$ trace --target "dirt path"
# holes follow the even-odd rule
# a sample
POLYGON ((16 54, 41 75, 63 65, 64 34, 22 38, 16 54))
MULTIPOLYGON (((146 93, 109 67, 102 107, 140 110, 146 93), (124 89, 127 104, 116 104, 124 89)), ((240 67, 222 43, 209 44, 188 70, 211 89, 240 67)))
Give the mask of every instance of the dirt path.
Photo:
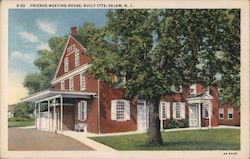
POLYGON ((34 129, 27 129, 9 128, 8 131, 8 136, 9 134, 8 141, 8 147, 9 151, 72 151, 70 150, 79 151, 81 150, 86 151, 93 150, 93 149, 86 145, 78 141, 68 137, 61 135, 42 131, 38 131, 34 129))

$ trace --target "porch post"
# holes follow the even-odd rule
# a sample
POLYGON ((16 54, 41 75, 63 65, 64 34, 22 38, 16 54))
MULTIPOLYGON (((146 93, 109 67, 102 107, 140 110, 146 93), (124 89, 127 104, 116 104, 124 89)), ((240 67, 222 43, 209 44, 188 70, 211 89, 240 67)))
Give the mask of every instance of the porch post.
POLYGON ((41 123, 40 110, 41 109, 40 106, 41 105, 39 101, 38 105, 39 117, 39 130, 41 130, 41 123))
POLYGON ((61 95, 60 100, 60 109, 61 107, 60 111, 61 109, 61 132, 63 135, 63 98, 61 95))
POLYGON ((49 120, 48 126, 48 130, 50 133, 50 101, 48 99, 48 122, 49 120))
POLYGON ((53 122, 53 131, 56 132, 56 120, 57 116, 56 118, 55 104, 55 98, 53 98, 53 117, 54 115, 53 122))
POLYGON ((159 116, 161 117, 160 120, 160 129, 163 133, 163 118, 162 114, 163 116, 162 110, 162 106, 160 102, 160 109, 159 116))
POLYGON ((211 104, 209 104, 208 107, 209 111, 208 109, 209 114, 208 112, 209 118, 209 126, 207 127, 211 128, 211 116, 212 110, 211 112, 212 108, 211 110, 211 104))
POLYGON ((201 128, 201 103, 198 103, 198 111, 199 115, 198 113, 199 123, 199 128, 201 128))
POLYGON ((35 127, 37 130, 37 107, 36 109, 37 105, 37 102, 35 102, 35 108, 34 112, 35 118, 35 127))

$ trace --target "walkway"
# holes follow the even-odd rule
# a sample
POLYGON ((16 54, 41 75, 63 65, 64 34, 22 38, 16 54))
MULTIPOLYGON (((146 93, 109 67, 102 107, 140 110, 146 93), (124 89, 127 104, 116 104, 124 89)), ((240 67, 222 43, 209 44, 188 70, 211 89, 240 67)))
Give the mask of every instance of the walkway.
POLYGON ((64 130, 63 135, 70 137, 83 143, 89 146, 98 151, 118 151, 114 149, 105 145, 90 139, 87 137, 96 136, 100 136, 97 134, 87 133, 81 132, 69 131, 65 131, 64 130))
POLYGON ((8 147, 9 151, 73 151, 71 150, 80 151, 87 151, 94 150, 94 149, 78 141, 63 135, 56 134, 43 131, 39 131, 34 129, 27 129, 13 128, 9 128, 8 131, 8 147))

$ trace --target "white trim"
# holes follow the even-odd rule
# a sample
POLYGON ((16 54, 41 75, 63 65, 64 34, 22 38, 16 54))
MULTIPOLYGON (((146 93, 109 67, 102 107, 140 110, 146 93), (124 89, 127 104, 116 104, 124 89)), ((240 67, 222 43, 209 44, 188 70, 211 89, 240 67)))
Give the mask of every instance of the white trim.
POLYGON ((219 119, 223 119, 224 119, 224 109, 222 106, 220 109, 219 107, 219 119), (222 118, 220 116, 221 113, 223 116, 222 118), (221 110, 222 110, 222 111, 221 112, 221 110))
POLYGON ((86 89, 86 79, 83 71, 82 73, 81 71, 80 76, 80 90, 82 91, 86 89), (83 80, 84 78, 84 82, 83 84, 83 80))
POLYGON ((87 63, 88 64, 80 65, 82 66, 75 68, 77 69, 72 70, 57 78, 52 80, 52 83, 53 85, 63 80, 65 80, 72 76, 74 76, 80 73, 81 72, 85 72, 87 68, 91 66, 91 65, 87 63))
POLYGON ((196 84, 192 84, 189 88, 189 91, 191 95, 193 95, 197 94, 197 85, 196 84), (191 89, 195 90, 193 91, 195 92, 191 92, 191 89))
POLYGON ((63 79, 61 82, 61 90, 65 90, 65 81, 63 79))
POLYGON ((62 61, 64 56, 66 52, 66 49, 68 45, 70 39, 72 38, 76 43, 80 45, 80 46, 84 51, 85 53, 86 51, 86 50, 75 38, 71 35, 70 34, 65 45, 62 56, 61 55, 60 61, 58 65, 55 73, 53 79, 53 81, 56 80, 56 75, 58 74, 62 61))
POLYGON ((69 59, 70 58, 66 57, 64 59, 64 73, 70 72, 69 71, 69 59))
POLYGON ((77 92, 63 91, 47 90, 40 92, 37 93, 22 99, 20 100, 23 102, 34 102, 36 101, 37 103, 43 101, 45 101, 51 99, 60 97, 61 94, 64 97, 73 97, 73 95, 76 99, 79 95, 79 97, 86 98, 88 97, 89 98, 88 96, 92 96, 96 95, 96 93, 88 92, 77 92))
POLYGON ((227 108, 227 119, 231 120, 235 118, 233 116, 234 112, 234 109, 232 107, 228 107, 230 108, 227 108), (229 114, 230 114, 232 114, 232 118, 229 118, 229 114), (230 111, 231 112, 229 113, 229 110, 231 110, 232 110, 232 112, 230 111))
POLYGON ((73 76, 69 78, 69 91, 74 91, 74 77, 73 76))
POLYGON ((63 53, 60 58, 60 60, 55 73, 53 79, 56 79, 56 75, 58 74, 62 61, 64 56, 66 52, 66 49, 68 45, 69 41, 71 37, 69 36, 67 40, 66 44, 64 48, 63 53))
POLYGON ((87 119, 87 101, 83 100, 81 101, 80 101, 78 105, 79 105, 78 108, 78 120, 82 121, 86 121, 87 119), (83 112, 84 115, 82 115, 83 112))
POLYGON ((80 64, 80 56, 79 49, 77 49, 74 51, 74 55, 75 67, 78 67, 80 64), (76 55, 77 55, 77 56, 76 57, 76 55))

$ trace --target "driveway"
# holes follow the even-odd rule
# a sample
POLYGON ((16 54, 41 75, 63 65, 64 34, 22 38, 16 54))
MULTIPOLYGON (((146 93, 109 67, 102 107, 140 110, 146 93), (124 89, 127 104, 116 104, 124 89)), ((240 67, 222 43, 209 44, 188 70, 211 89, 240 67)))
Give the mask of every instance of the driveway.
POLYGON ((80 150, 86 151, 95 150, 90 147, 80 142, 69 137, 57 134, 42 131, 38 131, 34 129, 27 129, 9 128, 8 131, 8 147, 9 151, 82 151, 80 150))

